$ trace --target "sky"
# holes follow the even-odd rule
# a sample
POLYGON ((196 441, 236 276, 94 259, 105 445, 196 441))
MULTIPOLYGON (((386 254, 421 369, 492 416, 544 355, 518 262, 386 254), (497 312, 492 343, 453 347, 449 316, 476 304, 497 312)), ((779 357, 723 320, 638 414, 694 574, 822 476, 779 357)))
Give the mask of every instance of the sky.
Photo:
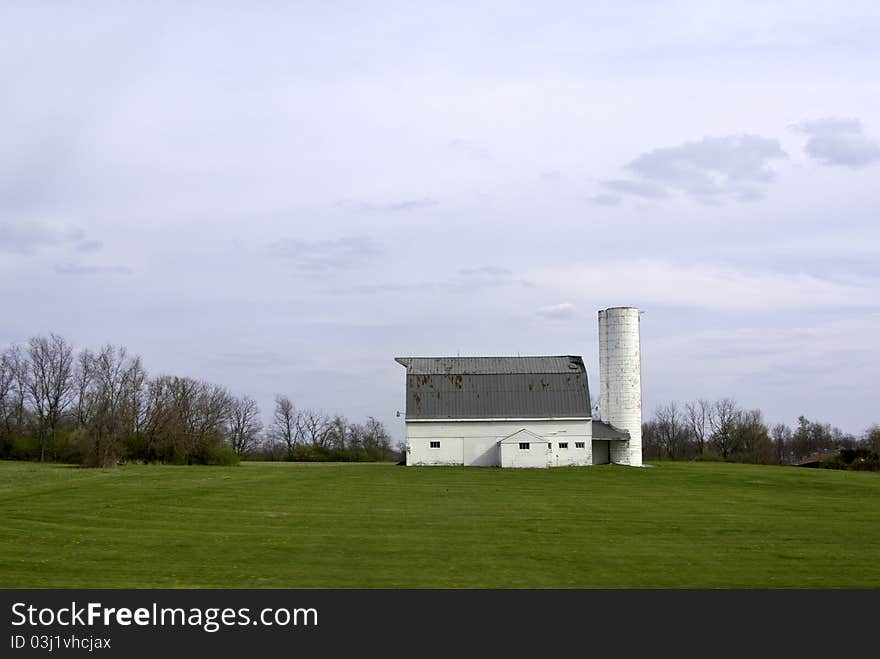
POLYGON ((801 413, 858 435, 879 419, 877 375, 880 371, 880 11, 875 2, 623 2, 257 2, 247 3, 3 2, 0 18, 0 348, 51 331, 81 348, 120 343, 143 358, 149 373, 199 377, 257 399, 268 421, 276 394, 288 394, 298 407, 382 420, 396 439, 403 438, 404 372, 396 355, 583 355, 594 394, 599 392, 597 310, 612 306, 640 307, 645 416, 666 401, 732 397, 743 407, 763 409, 766 422, 794 424, 801 413))

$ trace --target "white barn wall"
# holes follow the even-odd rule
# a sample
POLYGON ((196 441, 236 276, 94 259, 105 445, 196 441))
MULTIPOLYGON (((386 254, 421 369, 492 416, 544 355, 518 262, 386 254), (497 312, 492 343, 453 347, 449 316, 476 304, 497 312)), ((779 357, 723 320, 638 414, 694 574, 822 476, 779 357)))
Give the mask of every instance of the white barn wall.
POLYGON ((410 440, 408 431, 406 444, 407 450, 406 465, 463 465, 463 438, 451 436, 430 436, 418 439, 414 441, 410 440), (430 448, 430 441, 440 441, 440 448, 430 448))
POLYGON ((547 460, 552 466, 579 465, 592 465, 592 439, 591 420, 586 419, 568 420, 535 420, 437 421, 407 421, 406 427, 407 465, 446 465, 501 466, 501 458, 498 441, 522 429, 530 431, 553 445, 547 460), (430 449, 430 441, 440 441, 440 449, 430 449), (558 442, 568 442, 569 449, 558 449, 558 442), (575 442, 584 442, 584 449, 575 449, 575 442))
POLYGON ((550 466, 551 458, 551 452, 546 441, 534 441, 536 438, 522 432, 519 436, 500 444, 501 458, 500 466, 507 468, 546 468, 550 466), (521 441, 529 443, 529 449, 522 449, 518 446, 521 441))
POLYGON ((576 439, 559 436, 555 441, 551 441, 552 447, 549 458, 550 466, 580 466, 592 464, 592 443, 591 438, 581 436, 576 439), (576 448, 576 442, 583 442, 584 448, 576 448), (559 443, 567 443, 567 448, 561 448, 559 443))

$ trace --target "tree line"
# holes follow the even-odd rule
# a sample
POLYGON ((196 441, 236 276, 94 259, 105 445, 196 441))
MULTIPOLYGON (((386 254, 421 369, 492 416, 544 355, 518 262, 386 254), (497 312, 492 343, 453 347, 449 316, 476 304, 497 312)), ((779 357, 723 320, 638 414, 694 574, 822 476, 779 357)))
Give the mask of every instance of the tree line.
POLYGON ((62 335, 36 336, 23 345, 12 345, 0 354, 0 459, 56 461, 103 467, 129 461, 181 464, 233 464, 243 459, 376 461, 399 459, 383 424, 371 416, 365 423, 354 423, 342 416, 310 410, 298 410, 288 396, 278 395, 271 424, 264 427, 258 403, 249 396, 236 396, 224 387, 188 377, 169 375, 149 376, 139 356, 131 355, 124 347, 107 345, 96 351, 85 349, 77 352, 62 335))
POLYGON ((874 425, 858 438, 830 425, 800 416, 794 428, 782 423, 769 426, 758 409, 741 409, 731 397, 712 401, 701 399, 680 404, 674 401, 658 406, 651 419, 642 424, 643 452, 646 459, 694 460, 719 460, 780 465, 795 464, 813 456, 820 456, 823 466, 848 469, 880 470, 880 426, 874 425))

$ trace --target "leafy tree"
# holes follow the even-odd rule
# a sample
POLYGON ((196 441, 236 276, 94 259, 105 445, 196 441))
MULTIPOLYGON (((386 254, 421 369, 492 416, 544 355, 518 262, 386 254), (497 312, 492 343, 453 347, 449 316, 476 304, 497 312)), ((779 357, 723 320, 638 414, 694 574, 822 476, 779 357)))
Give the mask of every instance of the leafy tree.
POLYGON ((873 425, 865 432, 864 442, 867 446, 875 455, 880 456, 880 425, 873 425))
POLYGON ((736 415, 731 432, 731 445, 733 457, 740 461, 769 464, 774 461, 773 445, 768 432, 768 427, 764 424, 760 410, 742 411, 736 415))

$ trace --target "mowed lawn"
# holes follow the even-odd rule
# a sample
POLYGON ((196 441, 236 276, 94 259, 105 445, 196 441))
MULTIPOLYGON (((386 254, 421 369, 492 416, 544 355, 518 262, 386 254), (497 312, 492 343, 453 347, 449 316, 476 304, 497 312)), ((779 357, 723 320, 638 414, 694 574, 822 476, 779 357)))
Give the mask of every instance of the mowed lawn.
POLYGON ((611 466, 546 470, 512 470, 469 468, 407 468, 384 464, 246 464, 236 467, 127 466, 109 470, 4 462, 0 466, 0 586, 8 588, 76 587, 81 588, 575 588, 880 587, 880 474, 712 463, 663 463, 645 470, 611 466))

